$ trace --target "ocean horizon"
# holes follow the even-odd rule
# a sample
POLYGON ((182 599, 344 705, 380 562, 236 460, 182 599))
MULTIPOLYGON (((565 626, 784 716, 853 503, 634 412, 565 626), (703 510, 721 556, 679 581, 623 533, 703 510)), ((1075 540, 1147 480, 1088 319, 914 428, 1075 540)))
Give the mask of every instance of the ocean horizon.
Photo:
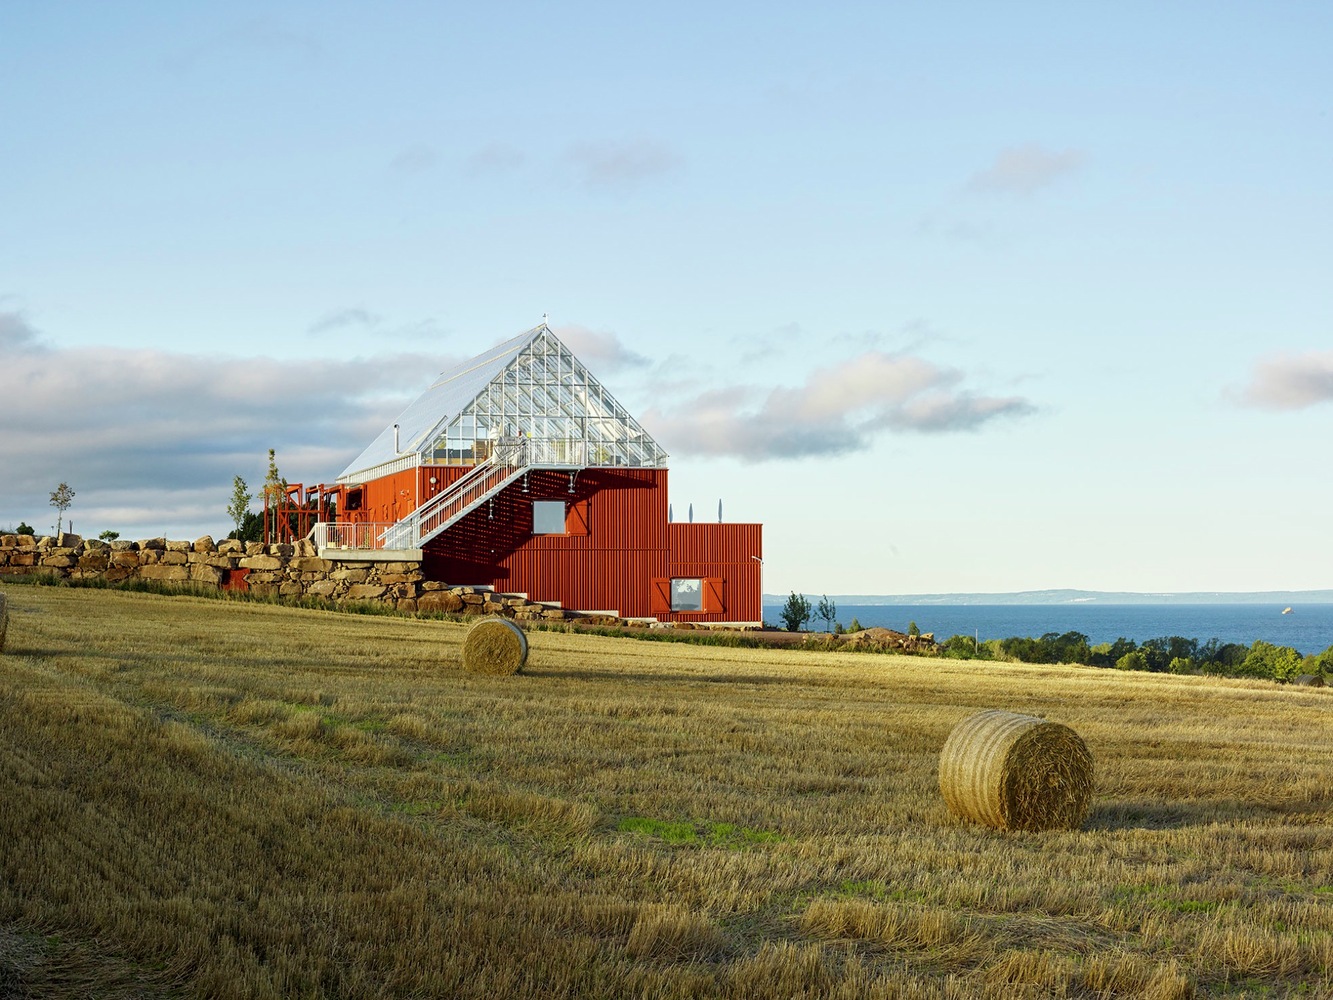
MULTIPOLYGON (((1094 645, 1124 637, 1139 643, 1149 639, 1176 635, 1205 642, 1212 638, 1248 646, 1258 640, 1294 648, 1303 654, 1317 654, 1333 646, 1333 603, 1250 603, 1146 604, 1069 603, 1055 604, 845 604, 838 602, 836 621, 847 628, 854 617, 862 627, 882 627, 906 632, 913 621, 922 633, 931 632, 939 642, 958 634, 974 636, 981 640, 1040 636, 1047 633, 1080 632, 1094 645), (1282 614, 1288 605, 1292 613, 1282 614)), ((782 604, 765 602, 763 612, 766 623, 780 625, 782 604)), ((807 629, 824 630, 823 620, 812 619, 807 629)), ((812 611, 819 601, 812 598, 812 611)))

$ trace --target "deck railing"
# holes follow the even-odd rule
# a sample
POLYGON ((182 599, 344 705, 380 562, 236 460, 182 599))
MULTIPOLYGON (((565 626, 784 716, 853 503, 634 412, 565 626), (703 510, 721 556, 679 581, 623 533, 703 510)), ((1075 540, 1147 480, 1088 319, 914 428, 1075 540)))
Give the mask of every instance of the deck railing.
POLYGON ((387 534, 394 526, 394 522, 317 522, 312 529, 311 537, 318 549, 326 549, 379 550, 385 548, 384 541, 387 534))

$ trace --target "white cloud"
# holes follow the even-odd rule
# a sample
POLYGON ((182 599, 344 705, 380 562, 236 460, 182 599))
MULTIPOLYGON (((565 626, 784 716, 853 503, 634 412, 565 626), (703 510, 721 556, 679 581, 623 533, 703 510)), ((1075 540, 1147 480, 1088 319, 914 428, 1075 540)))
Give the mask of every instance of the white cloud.
POLYGON ((801 386, 762 390, 745 386, 709 390, 668 411, 650 408, 641 421, 674 453, 737 457, 752 461, 841 454, 861 450, 886 431, 933 432, 975 430, 997 417, 1026 415, 1036 409, 1025 397, 992 397, 959 388, 963 374, 914 356, 871 350, 839 364, 813 372, 801 386))
POLYGON ((578 325, 567 325, 553 328, 558 337, 582 360, 595 370, 614 370, 632 367, 642 367, 651 364, 650 359, 627 348, 614 333, 598 331, 578 325))
POLYGON ((1320 403, 1333 402, 1333 351, 1310 351, 1300 354, 1288 354, 1276 355, 1256 362, 1250 382, 1242 389, 1241 398, 1244 403, 1259 408, 1275 410, 1292 410, 1303 409, 1320 403))
POLYGON ((526 165, 528 158, 524 151, 510 144, 499 142, 491 142, 473 152, 465 161, 465 168, 468 173, 474 176, 492 175, 512 172, 526 165))
POLYGON ((20 314, 0 312, 0 470, 0 526, 23 519, 43 525, 49 491, 65 480, 79 493, 72 512, 76 519, 98 510, 130 521, 203 533, 226 529, 225 507, 233 476, 239 474, 252 483, 262 480, 268 448, 275 447, 282 472, 290 481, 329 482, 429 382, 429 377, 403 374, 438 372, 447 362, 435 355, 400 354, 338 360, 236 359, 147 350, 54 348, 44 344, 20 314), (204 523, 196 523, 205 497, 213 497, 215 510, 204 523))
POLYGON ((1011 147, 1000 151, 991 165, 973 175, 967 186, 973 190, 990 193, 1028 195, 1048 186, 1061 177, 1079 169, 1086 160, 1086 154, 1078 150, 1050 151, 1033 142, 1021 146, 1011 147))
POLYGON ((405 173, 419 173, 427 171, 436 165, 438 157, 434 149, 429 145, 422 143, 417 143, 400 151, 390 162, 390 168, 395 171, 405 173))
POLYGON ((307 332, 311 334, 319 334, 349 327, 371 328, 377 326, 382 318, 362 307, 351 307, 327 312, 308 327, 307 332))
POLYGON ((567 157, 579 172, 582 181, 586 186, 599 188, 624 186, 673 171, 681 165, 682 161, 678 154, 660 142, 648 139, 638 139, 626 142, 582 143, 571 148, 567 157))

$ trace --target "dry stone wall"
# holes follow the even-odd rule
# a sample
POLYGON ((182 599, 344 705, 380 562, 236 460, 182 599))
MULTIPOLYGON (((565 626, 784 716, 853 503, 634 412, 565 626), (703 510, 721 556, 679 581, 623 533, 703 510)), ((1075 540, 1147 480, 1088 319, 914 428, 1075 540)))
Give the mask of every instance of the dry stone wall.
POLYGON ((439 612, 466 615, 498 615, 522 621, 577 620, 586 624, 619 624, 622 620, 609 616, 587 615, 473 587, 458 587, 424 579, 420 562, 335 560, 320 558, 314 544, 306 539, 292 544, 244 543, 230 539, 217 542, 207 535, 192 542, 159 538, 136 541, 85 540, 71 533, 50 537, 0 534, 0 582, 7 576, 46 575, 66 580, 149 581, 183 588, 226 589, 291 599, 315 597, 333 601, 377 601, 401 611, 439 612))

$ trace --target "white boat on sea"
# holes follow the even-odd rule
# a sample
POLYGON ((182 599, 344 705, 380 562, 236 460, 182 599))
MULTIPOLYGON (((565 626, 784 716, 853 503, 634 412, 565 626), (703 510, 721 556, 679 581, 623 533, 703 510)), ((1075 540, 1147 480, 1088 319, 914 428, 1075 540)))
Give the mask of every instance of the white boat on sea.
POLYGON ((1292 607, 1286 607, 1281 613, 1285 615, 1294 613, 1292 607))

